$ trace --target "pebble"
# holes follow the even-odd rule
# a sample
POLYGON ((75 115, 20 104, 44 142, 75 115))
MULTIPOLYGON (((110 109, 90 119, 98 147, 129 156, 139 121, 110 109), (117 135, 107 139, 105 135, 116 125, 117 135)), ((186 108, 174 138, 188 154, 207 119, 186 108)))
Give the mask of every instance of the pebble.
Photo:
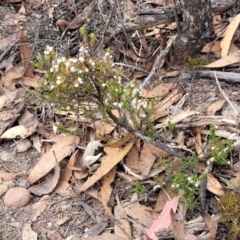
POLYGON ((31 198, 31 194, 30 193, 27 189, 19 187, 12 187, 14 188, 10 188, 6 193, 4 197, 4 202, 6 206, 10 207, 14 207, 18 208, 26 206, 29 202, 31 198))

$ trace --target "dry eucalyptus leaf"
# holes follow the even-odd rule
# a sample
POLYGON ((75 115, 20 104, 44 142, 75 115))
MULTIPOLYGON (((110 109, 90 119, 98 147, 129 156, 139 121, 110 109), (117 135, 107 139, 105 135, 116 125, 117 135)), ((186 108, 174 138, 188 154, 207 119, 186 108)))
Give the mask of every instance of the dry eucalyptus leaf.
POLYGON ((55 167, 56 163, 56 158, 58 162, 62 161, 65 157, 69 156, 75 149, 74 146, 78 145, 80 141, 80 139, 78 136, 68 135, 58 139, 58 142, 55 143, 49 151, 42 155, 42 156, 30 173, 28 179, 32 185, 34 183, 37 181, 48 173, 55 167))
POLYGON ((95 141, 90 141, 87 146, 84 153, 82 158, 83 160, 83 166, 85 166, 90 167, 93 163, 99 159, 102 153, 100 153, 96 156, 94 156, 95 149, 96 151, 98 148, 103 146, 100 141, 101 140, 97 140, 95 141))
POLYGON ((6 172, 0 171, 0 183, 3 182, 8 181, 14 179, 17 175, 17 173, 6 172))
POLYGON ((224 194, 224 193, 222 189, 222 187, 220 183, 218 181, 212 174, 208 173, 207 178, 207 189, 211 192, 219 196, 225 195, 224 194))
POLYGON ((101 165, 97 170, 94 175, 89 178, 77 191, 77 192, 81 192, 84 191, 90 187, 99 180, 105 175, 116 165, 121 161, 130 150, 132 147, 134 143, 132 142, 130 142, 122 149, 116 154, 117 153, 107 155, 107 156, 102 159, 101 165))
POLYGON ((221 100, 217 101, 211 104, 207 109, 207 115, 215 115, 215 113, 221 109, 226 101, 227 100, 221 100))
POLYGON ((74 192, 71 186, 67 181, 60 179, 55 189, 54 190, 55 192, 64 197, 68 197, 74 195, 74 192))
POLYGON ((12 139, 21 138, 25 138, 31 135, 36 131, 36 126, 37 126, 36 124, 28 128, 25 128, 25 127, 21 125, 13 127, 4 132, 1 136, 0 139, 12 139))
POLYGON ((38 217, 42 214, 48 205, 48 204, 50 201, 49 197, 48 199, 44 199, 42 198, 39 202, 35 203, 32 208, 33 208, 31 217, 31 221, 36 221, 38 217))
POLYGON ((172 88, 173 88, 174 84, 172 83, 161 83, 163 84, 159 84, 159 85, 152 89, 142 89, 141 93, 140 94, 141 97, 150 98, 158 97, 162 97, 169 93, 172 88))
POLYGON ((51 174, 46 177, 45 181, 31 187, 29 189, 30 192, 38 196, 42 196, 42 195, 50 193, 54 190, 58 183, 60 176, 60 167, 58 163, 59 162, 57 162, 54 168, 54 174, 51 174))

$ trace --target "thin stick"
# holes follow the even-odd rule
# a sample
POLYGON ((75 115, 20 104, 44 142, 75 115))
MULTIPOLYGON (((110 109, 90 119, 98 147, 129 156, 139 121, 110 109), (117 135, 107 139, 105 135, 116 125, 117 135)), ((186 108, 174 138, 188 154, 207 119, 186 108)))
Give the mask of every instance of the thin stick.
POLYGON ((145 86, 150 80, 155 73, 156 69, 158 69, 160 63, 163 58, 168 54, 173 43, 176 37, 177 36, 175 36, 171 37, 168 41, 168 43, 165 49, 162 51, 161 52, 157 57, 151 70, 150 74, 148 76, 141 85, 140 86, 142 90, 145 86))
POLYGON ((216 71, 214 71, 214 74, 217 85, 219 89, 219 90, 225 99, 229 104, 230 106, 237 115, 238 117, 239 115, 239 114, 235 107, 234 107, 232 103, 229 99, 228 97, 222 89, 220 85, 219 81, 216 74, 216 71))

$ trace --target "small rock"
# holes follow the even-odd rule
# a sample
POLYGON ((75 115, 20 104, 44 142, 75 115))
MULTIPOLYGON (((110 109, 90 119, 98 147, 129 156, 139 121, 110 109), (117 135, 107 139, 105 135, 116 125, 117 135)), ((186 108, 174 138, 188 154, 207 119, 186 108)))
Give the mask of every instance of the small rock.
POLYGON ((30 184, 30 183, 27 179, 21 178, 20 180, 19 178, 18 185, 20 187, 25 188, 29 188, 30 184))
POLYGON ((4 197, 4 202, 6 206, 11 207, 15 207, 19 208, 27 205, 31 198, 30 192, 27 189, 19 187, 13 187, 15 188, 10 188, 7 192, 4 197))
POLYGON ((20 141, 19 141, 17 145, 17 152, 21 153, 24 152, 28 151, 32 146, 32 144, 30 140, 28 139, 24 139, 20 141))

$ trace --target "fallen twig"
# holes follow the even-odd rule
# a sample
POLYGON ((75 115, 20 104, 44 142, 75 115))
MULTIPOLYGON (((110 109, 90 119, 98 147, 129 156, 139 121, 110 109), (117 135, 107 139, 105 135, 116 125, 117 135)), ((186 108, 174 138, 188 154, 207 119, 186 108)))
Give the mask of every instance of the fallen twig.
POLYGON ((180 78, 180 80, 187 80, 187 79, 191 80, 194 75, 194 78, 215 78, 215 72, 219 80, 221 80, 229 82, 236 82, 240 83, 240 73, 227 72, 215 71, 210 71, 198 70, 196 71, 191 71, 187 73, 184 73, 180 78))
POLYGON ((171 37, 168 41, 166 48, 162 51, 161 52, 157 57, 155 60, 155 61, 150 73, 149 74, 142 84, 140 85, 141 89, 142 87, 143 89, 150 80, 155 73, 155 72, 158 68, 161 61, 169 52, 172 45, 176 37, 177 36, 172 36, 174 37, 171 37))
POLYGON ((214 73, 215 79, 218 86, 219 90, 225 99, 229 104, 233 110, 237 115, 239 115, 238 111, 236 109, 233 105, 231 101, 230 101, 228 97, 222 89, 219 82, 215 71, 214 73))

